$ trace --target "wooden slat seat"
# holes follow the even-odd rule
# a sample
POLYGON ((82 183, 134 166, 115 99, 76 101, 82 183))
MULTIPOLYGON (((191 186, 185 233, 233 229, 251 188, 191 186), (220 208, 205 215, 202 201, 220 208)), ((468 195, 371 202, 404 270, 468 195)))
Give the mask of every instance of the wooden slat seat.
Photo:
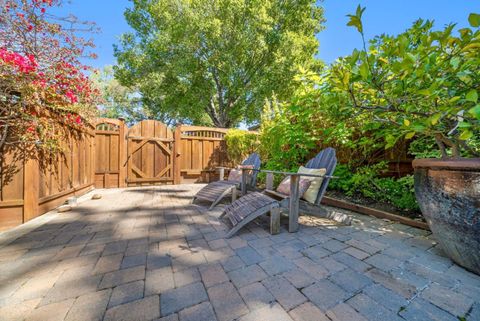
POLYGON ((233 188, 237 188, 237 186, 241 183, 234 181, 217 181, 209 184, 200 190, 195 196, 196 199, 199 199, 208 201, 213 202, 224 192, 233 188))
POLYGON ((238 200, 233 206, 229 206, 225 211, 225 217, 229 218, 232 225, 235 226, 243 220, 253 212, 259 208, 265 207, 277 202, 276 200, 271 198, 264 194, 258 192, 254 192, 246 195, 238 200))
POLYGON ((264 192, 265 194, 271 196, 273 198, 278 199, 276 200, 281 200, 285 199, 289 197, 290 196, 273 190, 265 189, 264 192))
POLYGON ((234 235, 241 228, 256 218, 265 214, 279 209, 279 205, 278 201, 262 193, 256 192, 252 192, 242 197, 234 202, 226 208, 221 217, 230 229, 226 236, 228 238, 234 235))
MULTIPOLYGON (((216 206, 219 202, 227 196, 232 194, 232 201, 236 200, 236 191, 241 185, 241 183, 236 181, 222 180, 210 183, 201 189, 194 197, 192 201, 193 202, 198 199, 206 201, 211 202, 209 210, 216 206)), ((253 171, 247 175, 248 177, 246 184, 246 186, 253 187, 255 186, 258 173, 261 164, 259 155, 253 152, 249 157, 242 162, 242 166, 253 166, 253 171)))

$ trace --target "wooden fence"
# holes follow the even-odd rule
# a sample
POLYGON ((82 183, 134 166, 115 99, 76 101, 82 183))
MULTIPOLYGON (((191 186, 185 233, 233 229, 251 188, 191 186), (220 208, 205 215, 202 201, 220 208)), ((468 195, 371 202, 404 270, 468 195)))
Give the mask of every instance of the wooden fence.
MULTIPOLYGON (((179 126, 173 131, 161 122, 150 120, 141 121, 128 129, 123 120, 99 118, 92 129, 84 132, 77 137, 70 137, 64 144, 64 152, 55 163, 44 164, 32 159, 17 162, 17 172, 7 181, 0 179, 0 230, 4 230, 28 221, 64 203, 68 197, 80 195, 94 188, 110 188, 162 184, 174 184, 209 181, 218 178, 214 167, 229 165, 224 138, 227 130, 223 129, 193 126, 179 126)), ((0 165, 12 164, 13 156, 9 154, 0 156, 0 165)))
MULTIPOLYGON (((16 172, 5 181, 5 177, 0 178, 0 230, 10 228, 30 220, 62 204, 70 196, 83 194, 94 187, 94 178, 93 174, 95 133, 91 129, 78 135, 72 136, 63 143, 64 153, 57 156, 55 161, 39 161, 30 157, 26 160, 18 160, 15 156, 16 162, 16 172)), ((1 169, 10 168, 14 159, 13 152, 1 156, 1 169)))
POLYGON ((100 188, 122 187, 126 186, 125 177, 125 170, 123 170, 126 163, 126 155, 125 134, 128 129, 122 120, 115 119, 99 118, 96 123, 95 134, 95 187, 100 188))
POLYGON ((227 147, 224 139, 227 129, 192 126, 180 126, 178 135, 180 140, 179 153, 179 158, 181 182, 204 181, 209 181, 217 178, 217 173, 214 168, 220 166, 229 166, 229 161, 227 155, 227 147))

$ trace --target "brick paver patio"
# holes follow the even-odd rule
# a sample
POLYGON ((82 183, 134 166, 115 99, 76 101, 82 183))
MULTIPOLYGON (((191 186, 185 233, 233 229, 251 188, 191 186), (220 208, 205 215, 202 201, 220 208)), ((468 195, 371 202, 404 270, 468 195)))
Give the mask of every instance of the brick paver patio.
POLYGON ((336 321, 387 320, 480 320, 480 277, 465 271, 444 257, 441 250, 426 231, 357 214, 352 227, 338 226, 324 220, 302 217, 300 232, 291 234, 283 228, 280 235, 271 236, 265 226, 253 224, 233 238, 224 240, 224 227, 217 219, 220 209, 207 213, 204 207, 190 204, 191 195, 202 185, 180 185, 100 191, 103 199, 83 201, 73 211, 49 216, 49 220, 9 244, 0 246, 0 320, 170 320, 193 321, 212 320, 271 321, 292 320, 336 321))

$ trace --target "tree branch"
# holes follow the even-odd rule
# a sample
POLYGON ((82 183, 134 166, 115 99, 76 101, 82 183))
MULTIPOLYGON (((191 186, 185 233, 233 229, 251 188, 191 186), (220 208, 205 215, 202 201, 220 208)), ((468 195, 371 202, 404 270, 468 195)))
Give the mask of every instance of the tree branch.
POLYGON ((7 138, 8 130, 8 124, 4 124, 6 125, 3 125, 3 132, 0 139, 0 151, 3 151, 3 147, 5 144, 7 138))

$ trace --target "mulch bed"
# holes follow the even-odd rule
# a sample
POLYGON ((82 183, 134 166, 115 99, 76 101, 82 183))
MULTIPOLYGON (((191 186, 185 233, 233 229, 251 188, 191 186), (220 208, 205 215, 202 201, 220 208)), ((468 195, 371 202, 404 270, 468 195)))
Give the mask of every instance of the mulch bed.
POLYGON ((356 195, 352 197, 348 196, 341 192, 337 191, 327 191, 326 195, 333 198, 346 201, 352 203, 363 206, 387 212, 398 215, 418 221, 425 222, 424 218, 420 211, 407 211, 399 209, 391 205, 391 204, 379 202, 359 195, 356 195))

